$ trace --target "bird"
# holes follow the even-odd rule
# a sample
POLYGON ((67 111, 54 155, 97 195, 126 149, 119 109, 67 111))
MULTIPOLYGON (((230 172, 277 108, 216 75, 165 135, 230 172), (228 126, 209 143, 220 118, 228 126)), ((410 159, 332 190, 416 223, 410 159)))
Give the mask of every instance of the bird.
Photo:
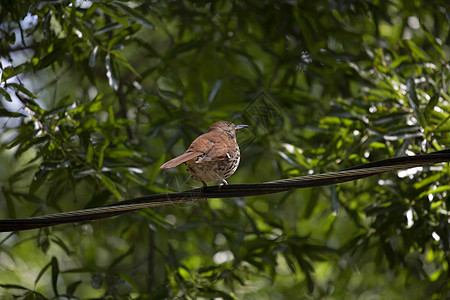
POLYGON ((248 125, 237 125, 228 121, 220 121, 212 124, 207 133, 202 134, 193 141, 189 147, 183 154, 168 161, 161 165, 160 169, 166 169, 173 168, 183 163, 186 165, 186 169, 192 178, 198 181, 202 182, 202 189, 207 187, 207 182, 221 181, 220 186, 229 184, 226 179, 233 175, 238 167, 240 160, 240 151, 236 137, 236 131, 244 128, 248 128, 248 125))

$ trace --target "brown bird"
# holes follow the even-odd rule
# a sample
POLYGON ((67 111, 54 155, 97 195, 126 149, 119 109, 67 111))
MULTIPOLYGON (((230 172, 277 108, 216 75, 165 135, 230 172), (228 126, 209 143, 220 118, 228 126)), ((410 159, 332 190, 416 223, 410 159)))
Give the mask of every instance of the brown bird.
POLYGON ((227 121, 219 121, 211 125, 207 133, 201 135, 193 141, 185 153, 163 164, 159 169, 167 169, 175 167, 182 163, 186 163, 186 169, 190 174, 193 179, 202 182, 204 188, 207 186, 205 182, 222 181, 221 185, 228 184, 226 180, 229 177, 236 171, 240 161, 240 152, 236 137, 236 130, 249 127, 246 125, 236 125, 227 121))

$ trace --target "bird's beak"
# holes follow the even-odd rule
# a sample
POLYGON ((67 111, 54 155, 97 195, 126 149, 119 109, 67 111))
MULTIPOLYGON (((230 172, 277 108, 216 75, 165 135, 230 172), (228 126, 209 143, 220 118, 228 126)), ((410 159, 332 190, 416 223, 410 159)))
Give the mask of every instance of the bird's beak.
POLYGON ((235 130, 244 129, 242 128, 247 128, 250 126, 246 125, 236 125, 235 128, 235 130))

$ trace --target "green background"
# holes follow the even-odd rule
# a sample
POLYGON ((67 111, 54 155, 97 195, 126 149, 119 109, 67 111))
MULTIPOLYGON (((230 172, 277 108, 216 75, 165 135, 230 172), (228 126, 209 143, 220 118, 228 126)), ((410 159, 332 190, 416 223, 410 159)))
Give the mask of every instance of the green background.
MULTIPOLYGON (((370 161, 441 150, 449 147, 450 5, 447 1, 374 0, 258 1, 1 1, 0 15, 1 98, 0 117, 0 218, 21 218, 99 206, 138 196, 179 191, 200 187, 181 166, 161 173, 158 166, 181 153, 215 121, 226 120, 251 127, 238 133, 242 163, 228 183, 254 183, 339 170, 370 161)), ((310 188, 266 196, 201 201, 144 210, 101 221, 57 226, 43 229, 0 234, 0 297, 26 299, 85 298, 152 299, 443 299, 450 296, 450 277, 449 169, 447 163, 435 166, 389 173, 331 187, 310 188)))

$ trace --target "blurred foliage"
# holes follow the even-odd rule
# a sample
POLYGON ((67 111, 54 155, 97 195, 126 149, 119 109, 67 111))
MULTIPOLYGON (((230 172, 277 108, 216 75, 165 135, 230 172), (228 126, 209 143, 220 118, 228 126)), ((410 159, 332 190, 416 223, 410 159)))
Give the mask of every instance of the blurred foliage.
MULTIPOLYGON (((369 161, 442 149, 450 147, 450 64, 450 6, 447 0, 415 1, 402 0, 234 1, 0 1, 1 104, 0 111, 0 217, 19 218, 98 206, 141 195, 199 187, 182 168, 161 173, 158 166, 181 152, 214 121, 225 120, 248 124, 252 128, 238 133, 242 154, 241 166, 229 183, 256 182, 342 169, 369 161)), ((217 199, 132 213, 108 220, 0 235, 0 295, 25 299, 70 298, 150 298, 295 299, 301 298, 344 299, 443 299, 450 296, 449 168, 447 164, 376 176, 346 184, 245 199, 217 199)))

